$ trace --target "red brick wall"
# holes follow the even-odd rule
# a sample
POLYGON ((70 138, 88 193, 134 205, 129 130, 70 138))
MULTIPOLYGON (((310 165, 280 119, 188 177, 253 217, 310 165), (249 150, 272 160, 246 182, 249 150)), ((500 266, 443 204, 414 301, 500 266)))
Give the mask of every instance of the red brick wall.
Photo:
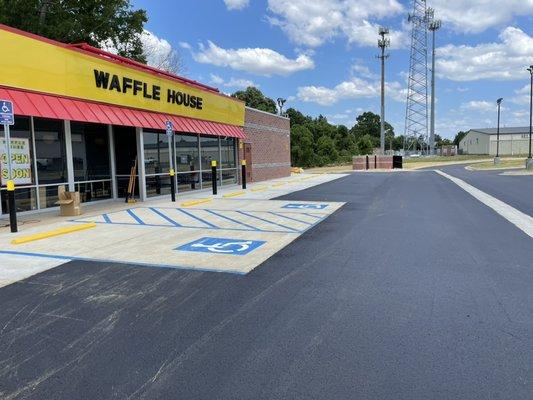
MULTIPOLYGON (((250 108, 247 107, 245 111, 245 124, 244 129, 246 136, 245 143, 250 143, 252 148, 252 181, 259 181, 290 176, 290 119, 250 108)), ((239 158, 242 159, 244 149, 239 148, 239 158)))

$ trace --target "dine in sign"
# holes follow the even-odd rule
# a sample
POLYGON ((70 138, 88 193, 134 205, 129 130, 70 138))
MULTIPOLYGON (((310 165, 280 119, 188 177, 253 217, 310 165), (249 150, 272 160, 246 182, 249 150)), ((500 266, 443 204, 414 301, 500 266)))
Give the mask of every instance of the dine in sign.
MULTIPOLYGON (((13 177, 12 178, 15 184, 32 184, 31 171, 31 159, 30 154, 29 139, 25 138, 11 138, 10 142, 11 146, 11 164, 13 177)), ((6 185, 8 180, 8 158, 6 148, 6 143, 4 138, 0 138, 0 159, 1 181, 2 185, 6 185)))

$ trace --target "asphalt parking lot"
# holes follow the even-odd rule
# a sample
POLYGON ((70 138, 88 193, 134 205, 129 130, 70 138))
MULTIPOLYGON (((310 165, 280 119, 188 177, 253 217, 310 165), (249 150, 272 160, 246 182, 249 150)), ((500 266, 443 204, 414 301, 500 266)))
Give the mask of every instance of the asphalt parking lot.
MULTIPOLYGON (((0 289, 0 398, 5 399, 332 399, 530 399, 533 392, 533 249, 531 237, 447 179, 429 170, 415 173, 355 174, 283 197, 278 201, 346 203, 246 275, 146 267, 108 262, 73 261, 0 289)), ((520 184, 531 185, 530 177, 523 177, 520 184)))

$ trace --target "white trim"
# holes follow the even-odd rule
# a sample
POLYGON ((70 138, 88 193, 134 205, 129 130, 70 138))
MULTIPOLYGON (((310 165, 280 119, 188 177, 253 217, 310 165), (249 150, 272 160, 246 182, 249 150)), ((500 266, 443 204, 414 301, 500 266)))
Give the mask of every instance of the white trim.
POLYGON ((118 193, 116 175, 116 169, 115 148, 113 126, 108 124, 108 134, 110 163, 111 175, 112 199, 118 199, 118 193))
POLYGON ((71 125, 69 120, 64 120, 64 129, 65 145, 67 168, 68 190, 72 192, 75 190, 74 183, 74 173, 73 156, 71 134, 71 125))
POLYGON ((245 106, 245 109, 252 111, 261 113, 266 114, 270 116, 277 117, 283 119, 290 120, 290 118, 288 117, 282 116, 278 114, 273 114, 269 112, 261 110, 256 109, 251 107, 245 106))

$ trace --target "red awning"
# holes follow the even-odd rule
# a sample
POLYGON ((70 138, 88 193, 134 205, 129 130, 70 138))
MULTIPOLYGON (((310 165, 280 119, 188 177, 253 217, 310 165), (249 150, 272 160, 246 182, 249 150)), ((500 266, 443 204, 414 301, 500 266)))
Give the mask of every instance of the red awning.
POLYGON ((17 89, 5 88, 0 87, 0 98, 13 101, 16 115, 61 119, 74 121, 98 123, 146 128, 164 130, 166 121, 170 119, 176 131, 233 137, 244 139, 245 135, 242 127, 238 126, 172 115, 87 101, 40 93, 31 92, 17 89))

